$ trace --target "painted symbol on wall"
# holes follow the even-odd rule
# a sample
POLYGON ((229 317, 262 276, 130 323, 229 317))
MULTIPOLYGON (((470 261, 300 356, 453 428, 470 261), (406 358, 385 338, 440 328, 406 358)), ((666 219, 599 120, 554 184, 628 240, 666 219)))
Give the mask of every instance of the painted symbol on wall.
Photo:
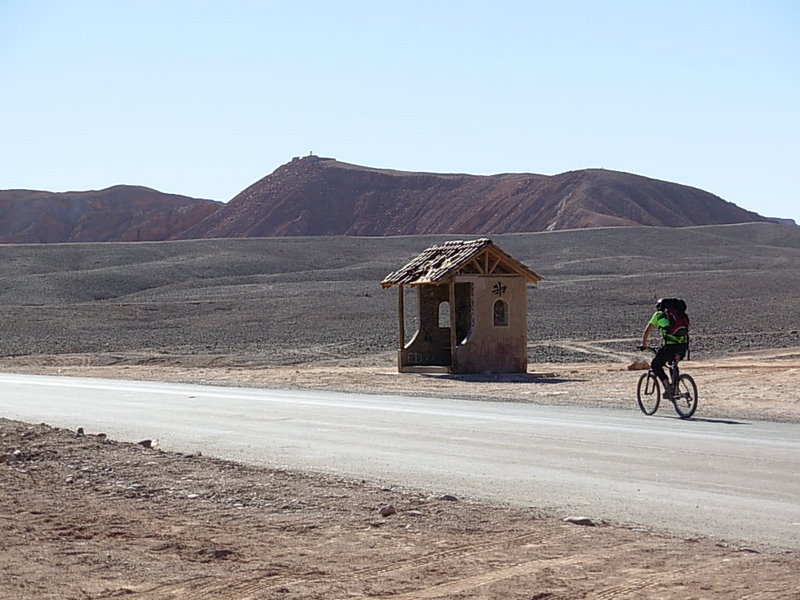
POLYGON ((500 282, 498 282, 492 287, 492 292, 494 295, 501 296, 506 292, 507 288, 508 287, 504 285, 500 282))

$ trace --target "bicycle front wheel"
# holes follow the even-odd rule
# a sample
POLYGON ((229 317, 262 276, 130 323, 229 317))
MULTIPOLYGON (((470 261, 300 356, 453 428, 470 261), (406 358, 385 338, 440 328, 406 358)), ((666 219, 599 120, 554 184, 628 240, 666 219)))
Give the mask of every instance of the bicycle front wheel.
POLYGON ((661 397, 659 383, 657 378, 650 370, 641 376, 638 382, 637 391, 637 398, 638 404, 642 412, 646 415, 653 415, 658 409, 661 397))
POLYGON ((673 400, 676 411, 682 419, 688 419, 694 414, 697 408, 697 387, 692 377, 683 373, 678 380, 677 389, 674 395, 673 400))

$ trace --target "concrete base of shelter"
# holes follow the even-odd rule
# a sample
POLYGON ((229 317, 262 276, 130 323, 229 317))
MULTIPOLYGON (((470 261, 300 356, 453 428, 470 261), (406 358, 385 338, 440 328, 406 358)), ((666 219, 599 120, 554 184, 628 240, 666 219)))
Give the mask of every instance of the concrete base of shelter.
POLYGON ((427 365, 419 365, 415 366, 404 366, 400 368, 400 373, 430 373, 449 374, 451 369, 445 366, 427 365))

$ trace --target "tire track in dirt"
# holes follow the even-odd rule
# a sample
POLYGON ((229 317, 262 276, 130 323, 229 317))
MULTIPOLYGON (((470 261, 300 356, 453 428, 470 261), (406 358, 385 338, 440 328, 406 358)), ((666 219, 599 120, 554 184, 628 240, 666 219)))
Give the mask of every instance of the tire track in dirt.
MULTIPOLYGON (((622 584, 608 588, 593 594, 594 600, 616 600, 620 598, 641 597, 642 593, 657 586, 674 583, 684 579, 706 575, 703 579, 708 580, 710 574, 722 571, 722 564, 713 563, 699 563, 671 571, 660 570, 647 576, 633 579, 622 584)), ((760 595, 751 597, 755 600, 762 596, 760 595)), ((730 569, 729 565, 725 565, 726 569, 730 569)), ((739 568, 743 566, 740 561, 739 568)))
MULTIPOLYGON (((250 577, 221 578, 211 577, 194 578, 132 593, 128 590, 125 597, 131 600, 171 600, 177 598, 184 600, 201 600, 224 597, 228 600, 248 600, 266 592, 294 586, 330 586, 336 583, 355 584, 379 577, 383 578, 412 569, 440 564, 451 560, 460 565, 465 558, 507 548, 518 548, 536 543, 542 549, 552 545, 556 548, 563 536, 542 538, 542 532, 528 532, 520 535, 503 537, 483 543, 461 546, 408 559, 338 574, 327 574, 323 577, 300 578, 296 576, 278 575, 254 575, 250 577)), ((489 574, 467 578, 463 580, 441 584, 443 586, 464 587, 469 589, 523 573, 530 569, 530 565, 536 564, 544 568, 557 564, 563 565, 590 560, 591 553, 560 558, 544 557, 518 565, 514 565, 489 574)), ((406 596, 391 595, 391 598, 433 598, 437 595, 428 596, 425 591, 415 591, 406 596)), ((379 596, 371 595, 362 598, 379 598, 379 596)))
MULTIPOLYGON (((586 571, 596 570, 607 565, 608 557, 600 556, 596 553, 586 553, 556 558, 541 558, 497 569, 487 573, 465 577, 421 590, 416 590, 402 594, 358 596, 347 596, 356 600, 431 600, 448 597, 459 594, 469 594, 481 588, 503 580, 521 576, 537 576, 549 569, 580 565, 586 571)), ((717 563, 699 563, 691 566, 683 566, 679 569, 668 571, 660 570, 645 577, 640 577, 612 587, 592 592, 592 598, 596 600, 614 600, 622 598, 642 598, 644 593, 655 588, 662 588, 689 578, 716 579, 711 576, 731 567, 717 563)), ((765 590, 742 596, 739 600, 762 600, 775 597, 775 590, 765 590)), ((750 568, 740 562, 739 567, 750 568)))
POLYGON ((554 567, 563 567, 578 564, 588 565, 604 563, 605 559, 592 554, 586 553, 559 558, 541 558, 493 570, 487 573, 461 578, 435 586, 428 586, 423 590, 416 590, 402 594, 394 594, 386 596, 377 596, 373 595, 350 597, 356 600, 431 600, 438 598, 445 598, 455 594, 464 594, 500 581, 523 575, 529 576, 554 567))
POLYGON ((595 357, 594 360, 605 360, 619 362, 630 362, 635 346, 639 343, 631 338, 630 340, 602 340, 584 341, 568 339, 539 340, 533 343, 529 343, 529 347, 538 346, 548 346, 562 348, 568 352, 595 357), (631 341, 631 352, 621 352, 602 346, 603 343, 614 342, 619 341, 631 341))
MULTIPOLYGON (((548 544, 557 549, 567 534, 543 539, 541 533, 526 533, 480 544, 462 546, 390 564, 382 564, 345 573, 319 575, 306 578, 284 575, 258 575, 230 578, 208 577, 194 578, 131 594, 128 589, 125 597, 134 600, 202 600, 224 597, 228 600, 253 600, 271 592, 302 592, 318 598, 321 590, 346 585, 352 590, 345 596, 350 600, 430 600, 475 592, 481 588, 518 577, 538 578, 554 569, 561 570, 578 565, 586 573, 605 571, 609 560, 608 556, 593 551, 554 557, 548 549, 548 544), (465 559, 505 548, 521 550, 535 543, 540 554, 547 554, 534 559, 493 568, 499 562, 490 560, 481 563, 491 571, 451 579, 432 586, 428 575, 423 588, 399 593, 359 593, 352 588, 377 578, 388 579, 405 571, 421 567, 442 572, 440 578, 447 579, 446 562, 454 565, 450 573, 456 573, 465 566, 465 559)), ((623 583, 592 592, 592 598, 599 600, 651 597, 648 593, 670 588, 684 580, 693 588, 697 581, 715 581, 732 567, 728 561, 687 564, 673 570, 660 569, 649 574, 628 579, 623 583)), ((775 590, 760 590, 741 596, 741 600, 762 600, 775 597, 775 590)), ((748 572, 760 558, 742 556, 736 567, 737 571, 748 572)), ((633 550, 635 543, 622 545, 629 546, 633 550)))

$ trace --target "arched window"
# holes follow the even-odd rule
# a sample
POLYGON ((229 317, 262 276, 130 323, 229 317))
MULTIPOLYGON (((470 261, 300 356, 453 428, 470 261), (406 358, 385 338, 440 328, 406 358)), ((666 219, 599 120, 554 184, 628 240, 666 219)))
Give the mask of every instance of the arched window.
POLYGON ((499 299, 495 301, 493 311, 493 318, 494 326, 508 326, 509 323, 508 318, 508 304, 503 300, 499 299))
POLYGON ((438 311, 438 326, 441 328, 450 328, 450 306, 448 301, 443 301, 439 304, 438 311))

